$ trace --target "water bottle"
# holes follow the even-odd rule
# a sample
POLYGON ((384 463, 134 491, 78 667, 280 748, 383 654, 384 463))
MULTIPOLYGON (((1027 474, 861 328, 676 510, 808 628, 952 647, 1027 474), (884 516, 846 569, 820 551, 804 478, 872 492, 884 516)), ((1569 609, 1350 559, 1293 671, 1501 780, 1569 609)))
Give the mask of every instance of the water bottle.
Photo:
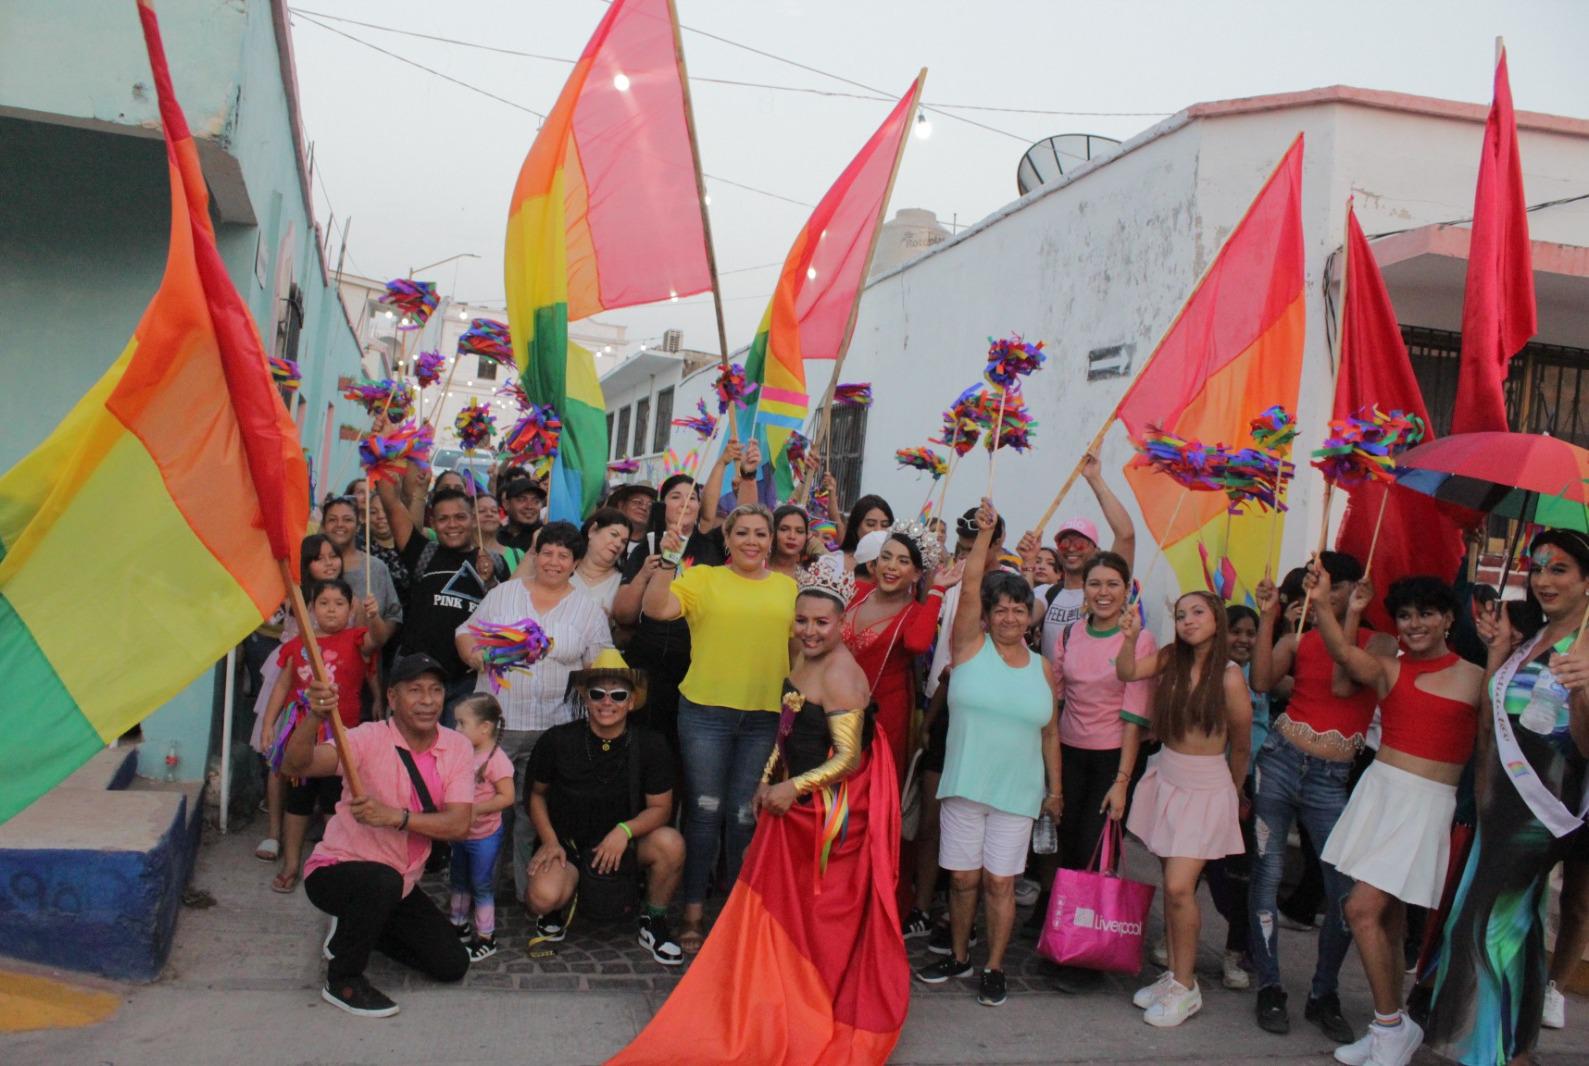
POLYGON ((1032 836, 1032 849, 1035 854, 1043 855, 1054 854, 1057 850, 1057 834, 1053 820, 1045 810, 1037 820, 1034 826, 1032 836))
POLYGON ((1528 702, 1518 719, 1520 725, 1536 733, 1547 735, 1555 731, 1567 707, 1569 696, 1567 689, 1558 681, 1549 669, 1545 667, 1537 676, 1528 702))
POLYGON ((166 768, 165 779, 168 783, 177 781, 176 769, 180 761, 177 741, 171 740, 164 762, 166 768))

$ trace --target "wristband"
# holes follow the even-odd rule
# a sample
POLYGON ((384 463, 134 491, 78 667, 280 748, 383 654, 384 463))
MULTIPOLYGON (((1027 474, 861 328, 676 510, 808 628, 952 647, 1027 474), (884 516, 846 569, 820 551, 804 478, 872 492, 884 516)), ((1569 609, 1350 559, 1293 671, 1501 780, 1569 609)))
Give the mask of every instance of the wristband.
POLYGON ((401 831, 406 831, 409 824, 410 816, 411 812, 407 809, 404 809, 402 819, 398 828, 401 831))
POLYGON ((632 831, 625 821, 621 821, 617 823, 617 827, 623 829, 628 839, 633 840, 633 835, 632 831))

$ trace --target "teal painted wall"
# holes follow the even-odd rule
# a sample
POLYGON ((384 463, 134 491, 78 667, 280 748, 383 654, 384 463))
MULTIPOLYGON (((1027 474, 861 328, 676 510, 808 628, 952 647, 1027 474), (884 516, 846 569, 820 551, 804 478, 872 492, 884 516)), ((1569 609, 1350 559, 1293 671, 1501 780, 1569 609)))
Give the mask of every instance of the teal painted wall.
MULTIPOLYGON (((39 442, 123 350, 160 279, 168 241, 169 197, 163 143, 146 135, 157 114, 134 4, 63 0, 9 0, 0 7, 0 210, 0 351, 8 383, 0 392, 0 470, 7 468, 39 442)), ((363 424, 362 412, 337 396, 337 377, 359 374, 359 349, 323 265, 310 204, 306 204, 270 1, 162 0, 157 6, 176 91, 195 134, 210 145, 201 153, 217 204, 216 181, 226 182, 230 217, 252 217, 251 225, 216 219, 217 242, 235 283, 261 330, 267 353, 277 351, 273 325, 286 278, 302 289, 304 316, 296 354, 303 370, 301 438, 318 476, 327 404, 336 404, 333 423, 363 424), (256 274, 256 254, 262 249, 262 284, 256 274)), ((179 778, 197 781, 206 769, 216 705, 217 673, 208 671, 145 721, 146 773, 159 777, 170 743, 177 744, 179 778)), ((321 494, 344 483, 358 471, 354 444, 336 443, 321 494)), ((107 550, 114 545, 115 518, 106 515, 107 550)))

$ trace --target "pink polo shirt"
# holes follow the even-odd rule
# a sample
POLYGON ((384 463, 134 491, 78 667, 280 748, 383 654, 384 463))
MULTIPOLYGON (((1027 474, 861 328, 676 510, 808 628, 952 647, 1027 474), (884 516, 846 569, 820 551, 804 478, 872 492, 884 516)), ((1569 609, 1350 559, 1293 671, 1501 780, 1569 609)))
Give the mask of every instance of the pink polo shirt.
MULTIPOLYGON (((1070 624, 1069 637, 1055 643, 1052 665, 1058 694, 1064 705, 1060 718, 1060 735, 1062 744, 1078 749, 1103 750, 1118 748, 1122 744, 1123 717, 1144 725, 1148 720, 1153 681, 1120 682, 1116 674, 1115 660, 1124 639, 1117 628, 1101 634, 1093 632, 1084 619, 1070 624)), ((1158 650, 1153 635, 1144 628, 1135 643, 1138 663, 1151 659, 1158 650)))
MULTIPOLYGON (((403 875, 405 896, 417 885, 430 850, 430 840, 418 833, 360 824, 348 810, 351 796, 344 777, 344 790, 322 838, 305 865, 305 876, 319 868, 340 862, 375 862, 388 865, 403 875)), ((348 750, 368 794, 383 804, 419 813, 423 809, 397 748, 408 746, 391 719, 359 725, 347 733, 348 750)), ((474 752, 469 740, 453 730, 438 726, 436 743, 424 753, 415 753, 415 762, 438 809, 452 803, 472 805, 475 797, 474 752)))

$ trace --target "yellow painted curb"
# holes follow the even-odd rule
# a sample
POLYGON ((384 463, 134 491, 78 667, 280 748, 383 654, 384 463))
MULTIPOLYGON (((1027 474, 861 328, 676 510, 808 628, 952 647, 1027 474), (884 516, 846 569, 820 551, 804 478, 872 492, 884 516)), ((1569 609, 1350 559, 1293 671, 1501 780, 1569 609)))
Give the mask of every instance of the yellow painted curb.
POLYGON ((98 1024, 113 1017, 123 1000, 116 994, 43 977, 0 971, 0 1032, 18 1032, 42 1029, 75 1028, 98 1024))

